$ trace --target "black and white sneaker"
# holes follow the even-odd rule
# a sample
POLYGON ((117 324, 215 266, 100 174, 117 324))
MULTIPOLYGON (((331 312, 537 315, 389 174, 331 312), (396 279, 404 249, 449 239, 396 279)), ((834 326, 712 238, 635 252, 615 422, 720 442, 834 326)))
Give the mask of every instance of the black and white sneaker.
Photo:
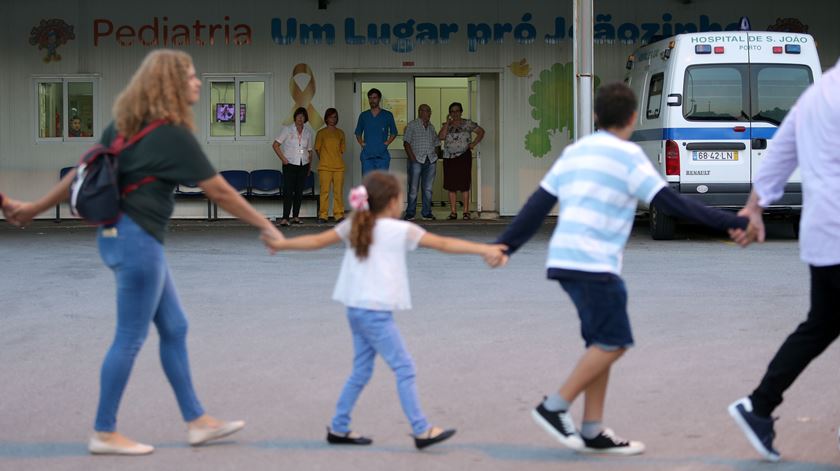
POLYGON ((584 444, 582 439, 575 428, 574 422, 568 411, 548 411, 541 402, 536 408, 532 410, 532 416, 536 423, 557 440, 566 447, 577 450, 583 448, 584 444))
POLYGON ((768 461, 775 462, 780 460, 780 454, 773 447, 772 443, 775 437, 774 424, 773 426, 774 419, 762 417, 753 413, 753 407, 749 397, 745 397, 729 405, 728 412, 745 435, 750 443, 763 458, 768 461))
POLYGON ((611 429, 604 429, 596 437, 589 439, 583 437, 584 447, 579 451, 585 453, 620 454, 621 455, 635 455, 643 453, 645 449, 644 443, 637 441, 633 441, 627 440, 617 437, 611 429))

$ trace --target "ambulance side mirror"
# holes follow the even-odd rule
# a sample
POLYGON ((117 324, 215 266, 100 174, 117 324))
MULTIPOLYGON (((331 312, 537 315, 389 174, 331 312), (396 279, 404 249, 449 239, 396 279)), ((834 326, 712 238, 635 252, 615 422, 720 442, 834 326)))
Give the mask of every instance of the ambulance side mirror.
POLYGON ((669 94, 667 97, 667 105, 670 106, 681 106, 682 104, 682 95, 680 94, 669 94))

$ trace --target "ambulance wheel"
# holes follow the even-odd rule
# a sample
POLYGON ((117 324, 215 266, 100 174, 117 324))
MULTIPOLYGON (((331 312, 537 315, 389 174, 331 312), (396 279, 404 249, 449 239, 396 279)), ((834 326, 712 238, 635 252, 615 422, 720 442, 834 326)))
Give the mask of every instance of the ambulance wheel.
POLYGON ((650 208, 649 220, 650 222, 650 233, 653 240, 671 240, 674 238, 675 228, 675 219, 667 215, 653 204, 650 208))

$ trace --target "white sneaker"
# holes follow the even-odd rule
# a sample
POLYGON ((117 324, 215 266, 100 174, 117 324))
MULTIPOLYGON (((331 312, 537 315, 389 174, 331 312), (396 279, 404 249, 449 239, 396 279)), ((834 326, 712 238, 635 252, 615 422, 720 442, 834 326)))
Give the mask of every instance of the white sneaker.
POLYGON ((537 424, 541 426, 544 430, 556 439, 563 445, 576 450, 584 447, 584 442, 576 429, 572 418, 568 411, 561 412, 547 410, 541 402, 536 408, 532 410, 532 417, 537 424))
POLYGON ((209 441, 222 438, 230 435, 244 428, 246 422, 239 420, 241 421, 231 421, 222 423, 219 427, 194 427, 189 429, 188 434, 188 441, 190 445, 195 446, 201 445, 209 441))
POLYGON ((635 455, 643 453, 645 449, 644 443, 637 441, 625 440, 616 436, 612 430, 607 428, 601 431, 599 435, 589 440, 582 436, 585 447, 577 451, 584 453, 618 454, 623 455, 635 455))
POLYGON ((122 446, 109 443, 102 440, 94 435, 89 439, 88 449, 91 454, 104 455, 143 455, 150 454, 154 451, 154 447, 146 444, 138 443, 128 446, 122 446))

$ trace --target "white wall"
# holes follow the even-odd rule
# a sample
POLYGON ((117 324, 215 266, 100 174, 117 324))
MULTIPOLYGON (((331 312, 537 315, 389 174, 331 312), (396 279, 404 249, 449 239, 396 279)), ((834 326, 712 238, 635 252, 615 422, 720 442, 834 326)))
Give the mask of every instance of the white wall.
MULTIPOLYGON (((544 155, 536 158, 525 143, 541 127, 529 99, 553 65, 571 62, 571 43, 567 32, 559 42, 548 41, 558 16, 571 26, 571 1, 518 0, 396 2, 381 0, 366 1, 363 8, 354 0, 332 0, 327 10, 317 10, 315 2, 206 1, 199 4, 151 0, 141 3, 98 0, 6 0, 0 7, 0 50, 5 64, 0 70, 0 190, 21 198, 32 199, 46 191, 57 179, 58 168, 73 164, 88 144, 35 142, 35 99, 31 78, 38 74, 100 74, 100 127, 110 120, 110 104, 150 48, 138 44, 121 48, 110 35, 94 47, 93 20, 103 19, 137 28, 157 17, 160 24, 194 23, 249 24, 254 42, 246 47, 221 44, 183 47, 194 57, 198 73, 259 73, 271 76, 269 137, 261 141, 220 143, 208 142, 204 125, 197 134, 213 164, 219 169, 277 168, 277 161, 270 148, 271 138, 295 105, 288 91, 294 64, 305 63, 312 68, 317 88, 312 103, 321 114, 329 106, 338 105, 342 125, 351 140, 355 116, 348 103, 337 103, 336 87, 348 85, 335 77, 345 73, 427 73, 488 72, 481 85, 482 121, 488 122, 488 103, 497 103, 491 95, 497 89, 498 109, 493 111, 499 133, 491 138, 497 147, 482 144, 482 157, 497 153, 493 165, 482 165, 483 207, 508 215, 516 212, 569 139, 565 112, 542 120, 542 125, 549 127, 544 155), (399 42, 392 37, 390 44, 346 44, 344 18, 355 18, 357 35, 370 23, 395 27, 408 20, 460 26, 447 43, 414 45, 413 52, 397 52, 399 42), (60 18, 74 26, 76 38, 60 48, 61 62, 43 63, 43 52, 28 43, 30 31, 41 19, 60 18), (271 18, 281 18, 284 34, 289 16, 301 23, 335 25, 335 43, 280 44, 271 41, 271 18), (470 24, 510 24, 512 29, 527 23, 538 33, 532 42, 516 41, 512 32, 504 34, 503 41, 476 45, 471 53, 467 33, 470 24), (496 84, 490 83, 494 73, 501 73, 496 84), (514 67, 523 58, 527 66, 514 67)), ((596 0, 596 34, 612 29, 626 33, 647 23, 674 30, 679 23, 701 23, 701 14, 724 26, 748 14, 755 30, 764 29, 779 17, 799 17, 818 41, 824 68, 834 64, 840 51, 840 33, 834 24, 840 12, 839 2, 752 0, 738 2, 738 13, 732 13, 732 2, 721 0, 696 1, 689 4, 674 2, 596 0)), ((597 74, 603 82, 622 79, 626 57, 639 42, 599 39, 595 53, 597 74)), ((208 112, 206 98, 195 110, 203 124, 208 112)), ((197 215, 201 209, 178 207, 177 216, 197 215)), ((564 81, 557 97, 570 90, 564 81)))

